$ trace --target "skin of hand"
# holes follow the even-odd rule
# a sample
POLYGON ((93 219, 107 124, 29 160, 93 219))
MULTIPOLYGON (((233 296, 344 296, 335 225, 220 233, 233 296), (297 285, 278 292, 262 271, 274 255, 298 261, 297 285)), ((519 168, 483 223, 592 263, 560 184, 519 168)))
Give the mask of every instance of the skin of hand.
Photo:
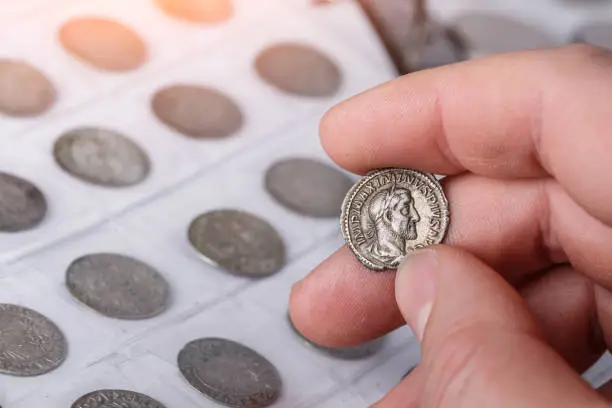
POLYGON ((612 343, 612 53, 583 44, 563 48, 502 54, 410 74, 356 96, 331 109, 322 120, 320 130, 323 147, 338 165, 359 175, 380 167, 405 167, 448 176, 442 181, 450 204, 451 222, 444 245, 430 247, 408 257, 397 273, 366 270, 344 246, 293 287, 290 302, 291 319, 304 335, 322 345, 340 347, 355 345, 378 337, 408 323, 421 343, 422 360, 418 367, 374 406, 381 408, 474 408, 609 407, 612 392, 610 384, 594 391, 580 376, 612 343))

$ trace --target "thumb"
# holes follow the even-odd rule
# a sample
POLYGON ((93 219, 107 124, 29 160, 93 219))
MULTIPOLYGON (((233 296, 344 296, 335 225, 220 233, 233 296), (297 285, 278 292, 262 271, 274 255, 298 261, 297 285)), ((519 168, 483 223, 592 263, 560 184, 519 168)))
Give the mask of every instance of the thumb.
POLYGON ((422 408, 493 407, 499 408, 564 407, 592 407, 607 406, 604 400, 584 382, 544 340, 520 295, 494 271, 474 257, 462 251, 444 246, 438 246, 416 252, 399 268, 396 283, 396 296, 401 312, 422 345, 422 361, 418 368, 422 386, 420 401, 422 408))

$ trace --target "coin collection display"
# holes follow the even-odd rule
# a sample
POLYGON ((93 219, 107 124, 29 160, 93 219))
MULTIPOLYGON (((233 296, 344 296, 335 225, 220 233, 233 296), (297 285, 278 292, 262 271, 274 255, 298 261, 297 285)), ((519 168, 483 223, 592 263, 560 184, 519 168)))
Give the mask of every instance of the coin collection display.
POLYGON ((3 408, 74 407, 305 407, 370 406, 416 363, 419 349, 406 328, 359 346, 336 349, 315 344, 298 332, 286 312, 290 286, 346 241, 359 260, 374 271, 397 267, 408 246, 406 240, 417 241, 414 248, 442 241, 449 222, 448 204, 436 179, 413 170, 379 169, 357 182, 329 162, 317 140, 318 120, 329 106, 394 77, 392 65, 359 8, 350 0, 320 8, 302 0, 103 0, 35 0, 7 5, 0 18, 0 195, 0 403, 3 408), (390 224, 383 218, 392 204, 399 214, 390 224), (407 235, 396 237, 393 228, 398 222, 407 235))

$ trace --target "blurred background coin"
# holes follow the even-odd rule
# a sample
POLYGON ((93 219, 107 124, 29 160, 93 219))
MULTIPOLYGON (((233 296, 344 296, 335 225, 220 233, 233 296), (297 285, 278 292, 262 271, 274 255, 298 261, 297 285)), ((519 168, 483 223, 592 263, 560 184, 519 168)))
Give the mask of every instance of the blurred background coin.
POLYGON ((75 401, 70 408, 108 408, 113 407, 130 408, 166 408, 161 403, 146 395, 130 391, 129 390, 98 390, 84 395, 75 401))
POLYGON ((38 225, 44 219, 47 212, 47 202, 42 192, 31 182, 11 174, 0 172, 0 232, 18 232, 31 229, 38 225))
POLYGON ((229 0, 155 0, 156 4, 163 10, 170 15, 185 21, 207 23, 215 23, 227 20, 233 15, 234 10, 233 1, 229 0))
POLYGON ((0 59, 0 112, 10 116, 22 117, 26 117, 39 115, 50 109, 55 102, 56 98, 56 91, 54 86, 48 78, 40 71, 35 67, 23 61, 7 59, 0 59))

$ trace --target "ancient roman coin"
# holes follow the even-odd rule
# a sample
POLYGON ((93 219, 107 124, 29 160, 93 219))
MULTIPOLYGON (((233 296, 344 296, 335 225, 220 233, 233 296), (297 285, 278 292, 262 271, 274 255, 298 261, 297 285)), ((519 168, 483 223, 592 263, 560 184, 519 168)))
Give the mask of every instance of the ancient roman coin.
POLYGON ((373 340, 357 346, 338 348, 326 347, 318 344, 308 339, 303 335, 299 331, 294 325, 289 315, 287 313, 287 320, 292 331, 300 340, 309 346, 333 358, 344 360, 355 360, 364 359, 372 356, 380 350, 384 344, 384 338, 373 340))
POLYGON ((233 1, 229 0, 156 0, 156 4, 163 10, 170 15, 179 19, 192 22, 215 23, 229 19, 233 14, 234 10, 233 1))
POLYGON ((243 125, 244 120, 242 112, 238 105, 226 95, 214 89, 200 86, 179 84, 166 87, 158 91, 152 99, 152 110, 159 120, 171 128, 189 137, 207 139, 224 138, 237 132, 243 125))
POLYGON ((285 246, 277 231, 266 221, 256 216, 242 211, 225 209, 213 211, 200 215, 191 223, 188 233, 190 243, 206 262, 234 274, 250 277, 264 277, 276 273, 285 263, 285 246))
POLYGON ((45 217, 47 210, 47 202, 42 192, 33 184, 26 180, 11 174, 0 172, 0 232, 18 232, 31 229, 38 225, 45 217))
POLYGON ((0 304, 0 373, 16 376, 38 376, 49 372, 60 366, 66 358, 68 346, 65 337, 57 326, 44 316, 28 308, 9 304, 0 304))
POLYGON ((54 86, 46 76, 36 68, 29 64, 23 61, 8 59, 0 59, 0 112, 7 115, 19 117, 34 116, 41 114, 48 110, 54 103, 56 99, 56 91, 54 86))
POLYGON ((135 185, 143 181, 148 175, 150 171, 150 160, 142 148, 126 137, 114 131, 106 129, 89 127, 84 127, 65 132, 56 142, 54 148, 54 156, 56 161, 61 168, 73 176, 90 183, 108 187, 123 187, 135 185))
POLYGON ((112 71, 129 71, 139 68, 147 59, 147 48, 140 36, 135 31, 119 22, 108 19, 96 17, 79 17, 66 22, 59 31, 59 40, 63 47, 74 56, 87 63, 100 69, 112 71))
POLYGON ((265 187, 272 197, 285 207, 304 215, 315 217, 338 217, 343 199, 353 183, 351 179, 339 170, 317 160, 305 158, 291 158, 279 161, 269 168, 265 177, 265 187))
POLYGON ((271 85, 285 92, 308 97, 328 97, 338 93, 342 83, 342 76, 338 67, 330 58, 314 48, 303 44, 293 43, 280 43, 267 48, 258 55, 255 62, 255 68, 261 78, 271 85))
POLYGON ((409 169, 380 169, 369 173, 351 188, 342 206, 341 226, 344 239, 359 261, 368 268, 374 270, 396 269, 407 254, 413 250, 442 242, 446 234, 449 223, 449 206, 441 185, 436 178, 432 175, 409 169))
POLYGON ((574 35, 574 41, 579 42, 583 42, 592 45, 612 50, 612 24, 603 21, 601 22, 593 22, 585 25, 579 28, 574 35))
POLYGON ((66 284, 71 294, 77 299, 103 315, 114 318, 133 320, 150 318, 158 315, 166 309, 169 300, 170 290, 168 283, 156 270, 147 264, 134 258, 119 254, 107 253, 98 253, 84 256, 77 259, 69 265, 66 275, 66 284))
POLYGON ((70 408, 166 408, 163 404, 146 395, 131 391, 123 390, 97 390, 81 397, 72 404, 70 408))
POLYGON ((223 405, 236 408, 261 408, 269 406, 276 402, 282 393, 282 380, 276 368, 264 357, 255 351, 241 344, 230 340, 218 338, 206 338, 192 341, 181 350, 178 356, 178 365, 182 374, 191 385, 205 396, 223 405))

